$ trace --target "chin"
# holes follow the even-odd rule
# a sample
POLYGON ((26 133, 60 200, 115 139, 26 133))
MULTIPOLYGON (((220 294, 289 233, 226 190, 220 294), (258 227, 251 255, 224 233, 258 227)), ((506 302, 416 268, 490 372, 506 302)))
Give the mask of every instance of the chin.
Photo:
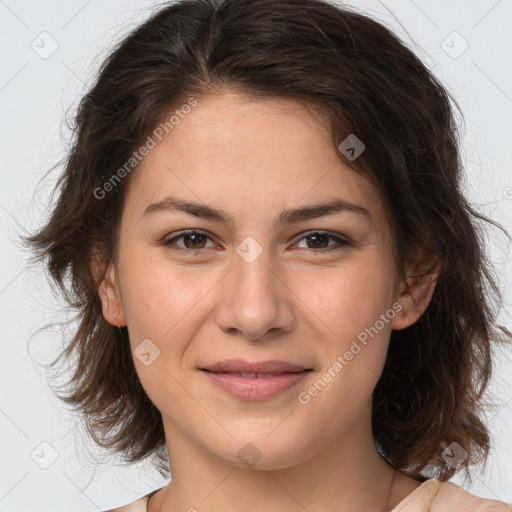
POLYGON ((301 447, 293 436, 286 435, 286 432, 280 432, 281 436, 275 431, 270 435, 274 438, 270 439, 267 432, 253 435, 236 436, 228 442, 224 450, 220 451, 217 443, 212 452, 228 464, 238 468, 258 470, 279 470, 289 468, 301 463, 308 458, 306 454, 306 447, 301 447))

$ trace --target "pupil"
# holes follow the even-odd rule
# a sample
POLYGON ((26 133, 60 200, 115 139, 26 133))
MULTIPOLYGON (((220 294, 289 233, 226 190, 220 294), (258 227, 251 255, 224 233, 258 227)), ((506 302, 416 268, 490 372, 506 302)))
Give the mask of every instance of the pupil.
POLYGON ((314 244, 317 246, 319 245, 318 241, 319 237, 321 239, 323 238, 325 243, 325 239, 327 238, 326 235, 311 235, 309 238, 313 240, 314 240, 314 244))
POLYGON ((199 238, 203 237, 203 235, 197 234, 193 234, 191 235, 186 235, 185 238, 186 241, 185 244, 187 248, 193 248, 198 246, 194 243, 196 242, 197 242, 197 238, 199 238), (192 245, 187 242, 187 241, 191 239, 196 239, 195 242, 192 242, 192 245))

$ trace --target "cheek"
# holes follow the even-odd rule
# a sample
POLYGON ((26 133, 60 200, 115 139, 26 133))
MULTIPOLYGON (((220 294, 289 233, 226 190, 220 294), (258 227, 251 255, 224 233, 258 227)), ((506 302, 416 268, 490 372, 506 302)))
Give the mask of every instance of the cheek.
POLYGON ((374 324, 377 319, 391 307, 393 282, 391 272, 386 272, 384 264, 376 264, 369 262, 361 262, 349 266, 337 268, 327 275, 324 271, 309 275, 298 280, 294 288, 303 302, 321 321, 323 328, 329 336, 339 333, 343 340, 356 336, 361 330, 374 324))
POLYGON ((210 288, 214 285, 216 278, 211 272, 207 273, 199 271, 195 268, 187 268, 170 262, 162 257, 152 258, 148 250, 133 251, 130 258, 125 260, 123 278, 123 301, 128 322, 132 324, 141 335, 147 336, 151 333, 159 339, 198 306, 202 299, 210 288))
POLYGON ((311 307, 320 318, 314 323, 327 334, 322 345, 324 353, 323 362, 323 372, 329 372, 321 377, 322 382, 328 383, 333 393, 326 393, 321 400, 338 400, 334 397, 350 398, 346 394, 348 389, 355 403, 366 400, 377 382, 385 362, 395 310, 392 308, 393 274, 385 271, 385 265, 367 264, 354 266, 341 272, 335 272, 322 288, 307 288, 311 291, 310 299, 317 305, 311 307))
MULTIPOLYGON (((391 320, 387 323, 379 319, 380 311, 375 310, 376 315, 367 315, 363 318, 352 318, 350 326, 345 329, 340 329, 337 335, 331 335, 328 341, 324 340, 324 350, 322 367, 316 379, 309 388, 303 390, 298 401, 309 411, 326 411, 325 414, 319 412, 318 417, 325 417, 328 411, 335 411, 330 429, 334 435, 342 428, 359 415, 363 407, 371 400, 372 394, 382 372, 386 359, 391 329, 391 320)), ((320 429, 325 427, 318 425, 320 429)))
POLYGON ((201 299, 204 295, 205 280, 178 272, 164 272, 154 266, 141 272, 135 272, 137 262, 134 258, 130 263, 133 267, 134 273, 127 272, 125 278, 126 307, 125 311, 129 329, 129 335, 136 371, 142 386, 150 399, 160 411, 165 411, 169 404, 180 403, 179 410, 183 413, 190 405, 190 396, 180 383, 183 372, 182 363, 189 344, 196 336, 203 321, 200 317, 204 311, 204 303, 201 299), (147 366, 137 358, 138 347, 147 342, 142 340, 151 340, 150 351, 154 350, 157 355, 152 363, 147 366))

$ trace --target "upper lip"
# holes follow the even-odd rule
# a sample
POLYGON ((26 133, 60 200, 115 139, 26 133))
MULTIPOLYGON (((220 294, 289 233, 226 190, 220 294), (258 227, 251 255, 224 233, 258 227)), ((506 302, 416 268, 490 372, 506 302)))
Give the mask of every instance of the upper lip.
POLYGON ((309 369, 302 366, 279 360, 271 360, 255 362, 250 362, 243 360, 224 360, 200 369, 214 372, 255 373, 272 373, 301 372, 309 369))

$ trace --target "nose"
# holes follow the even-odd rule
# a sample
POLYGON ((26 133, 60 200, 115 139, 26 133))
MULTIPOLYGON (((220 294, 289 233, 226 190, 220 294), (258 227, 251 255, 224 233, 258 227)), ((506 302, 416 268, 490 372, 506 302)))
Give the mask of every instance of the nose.
POLYGON ((287 285, 285 269, 272 262, 268 253, 264 250, 254 261, 250 262, 237 254, 233 256, 231 271, 226 275, 222 297, 216 308, 216 320, 218 327, 228 334, 236 333, 252 341, 268 338, 271 331, 276 337, 280 333, 287 332, 293 329, 295 318, 293 307, 293 294, 287 285))

